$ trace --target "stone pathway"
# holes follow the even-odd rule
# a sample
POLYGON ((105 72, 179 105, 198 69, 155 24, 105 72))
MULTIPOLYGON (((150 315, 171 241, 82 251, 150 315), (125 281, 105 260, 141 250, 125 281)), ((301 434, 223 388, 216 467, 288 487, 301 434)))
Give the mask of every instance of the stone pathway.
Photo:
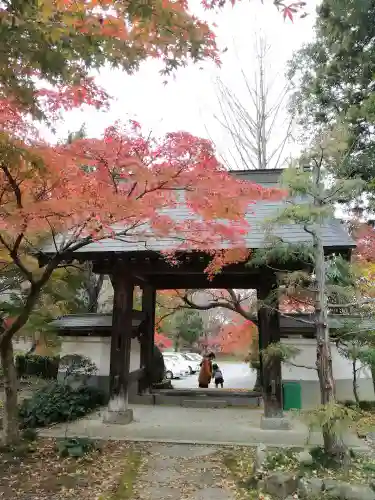
POLYGON ((150 446, 145 455, 135 486, 132 500, 234 500, 235 496, 225 483, 228 472, 222 462, 222 458, 218 448, 193 445, 184 445, 178 444, 174 445, 160 444, 155 443, 150 446))

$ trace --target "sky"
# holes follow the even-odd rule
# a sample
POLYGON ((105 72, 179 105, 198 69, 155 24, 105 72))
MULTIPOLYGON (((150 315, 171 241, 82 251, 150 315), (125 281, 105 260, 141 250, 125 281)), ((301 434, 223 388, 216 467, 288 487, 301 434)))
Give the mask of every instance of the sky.
MULTIPOLYGON (((138 73, 130 76, 119 70, 103 69, 97 76, 97 81, 114 99, 109 111, 101 112, 94 110, 77 111, 67 114, 63 123, 57 130, 58 138, 65 138, 70 131, 77 131, 84 122, 89 136, 100 136, 105 127, 117 120, 135 119, 141 123, 146 132, 158 135, 174 131, 187 131, 197 136, 209 138, 215 143, 219 154, 227 156, 231 143, 229 136, 225 133, 215 117, 220 111, 217 99, 217 80, 218 76, 234 94, 244 102, 249 100, 240 70, 242 68, 251 81, 255 66, 254 51, 255 33, 259 33, 266 37, 271 48, 268 58, 268 78, 273 81, 273 91, 278 92, 285 84, 285 72, 286 64, 294 52, 304 43, 313 39, 313 28, 315 13, 316 0, 308 0, 307 10, 310 14, 301 20, 297 15, 293 23, 289 20, 284 20, 282 15, 271 2, 267 0, 262 4, 260 0, 242 0, 234 8, 229 5, 218 13, 201 11, 199 0, 193 0, 190 4, 193 12, 213 23, 217 24, 215 31, 219 47, 228 49, 221 56, 222 64, 219 69, 214 63, 193 64, 179 70, 175 78, 169 78, 167 85, 162 82, 166 79, 159 74, 160 63, 156 61, 145 61, 138 73)), ((281 120, 273 135, 276 142, 282 137, 286 115, 281 120)), ((292 153, 296 150, 296 145, 290 144, 287 149, 292 153)))

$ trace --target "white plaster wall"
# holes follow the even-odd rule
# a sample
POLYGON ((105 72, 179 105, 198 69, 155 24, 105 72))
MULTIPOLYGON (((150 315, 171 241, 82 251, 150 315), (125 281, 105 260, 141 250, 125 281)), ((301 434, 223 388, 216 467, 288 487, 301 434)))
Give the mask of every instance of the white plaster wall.
MULTIPOLYGON (((300 349, 300 353, 291 361, 297 364, 315 368, 316 354, 316 341, 313 339, 296 339, 282 339, 282 343, 293 346, 300 349)), ((350 360, 340 355, 334 343, 331 343, 331 351, 334 376, 336 380, 345 379, 352 379, 352 365, 350 360)), ((284 380, 318 380, 317 374, 315 370, 294 367, 287 364, 283 364, 282 369, 282 376, 284 380)), ((371 375, 368 369, 362 367, 359 373, 359 379, 370 379, 371 375)))
MULTIPOLYGON (((111 339, 107 337, 87 336, 67 336, 62 338, 60 356, 76 354, 90 358, 94 362, 98 369, 97 375, 102 376, 109 376, 110 372, 110 343, 111 339)), ((131 345, 130 368, 130 372, 140 369, 140 345, 138 339, 132 339, 131 345)))
POLYGON ((33 341, 29 338, 26 338, 20 337, 18 338, 14 338, 12 342, 13 342, 13 350, 15 351, 19 351, 24 353, 29 352, 33 345, 33 341))
MULTIPOLYGON (((282 377, 284 381, 297 381, 301 383, 302 391, 302 403, 304 408, 316 406, 320 403, 320 393, 317 373, 315 370, 291 366, 286 363, 282 364, 282 377)), ((331 348, 333 369, 333 373, 336 383, 336 396, 339 401, 354 399, 352 381, 353 381, 351 361, 340 355, 335 345, 331 343, 331 348)), ((282 343, 294 346, 301 351, 292 361, 297 364, 306 366, 315 367, 316 355, 316 341, 313 339, 304 339, 293 338, 289 339, 282 339, 282 343)), ((358 386, 360 398, 364 400, 375 400, 375 395, 370 371, 366 368, 362 367, 358 374, 358 386)))

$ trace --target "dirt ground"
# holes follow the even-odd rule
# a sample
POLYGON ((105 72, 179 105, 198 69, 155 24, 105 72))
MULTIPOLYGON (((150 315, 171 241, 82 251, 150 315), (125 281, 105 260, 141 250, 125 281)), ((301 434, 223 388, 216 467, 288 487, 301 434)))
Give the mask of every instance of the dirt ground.
POLYGON ((34 451, 24 453, 14 452, 0 453, 0 498, 16 500, 71 500, 79 498, 81 500, 110 500, 114 499, 123 500, 131 498, 132 484, 137 472, 143 446, 138 446, 122 442, 104 442, 100 450, 95 451, 81 458, 62 458, 58 455, 54 440, 46 439, 40 439, 33 445, 34 451), (123 494, 119 497, 115 496, 122 485, 123 494))

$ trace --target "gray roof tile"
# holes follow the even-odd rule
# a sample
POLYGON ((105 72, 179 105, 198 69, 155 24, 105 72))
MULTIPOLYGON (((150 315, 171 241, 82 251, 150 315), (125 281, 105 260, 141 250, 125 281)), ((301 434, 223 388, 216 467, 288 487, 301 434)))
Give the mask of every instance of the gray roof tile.
MULTIPOLYGON (((79 314, 65 315, 50 322, 50 326, 59 330, 68 330, 72 329, 83 330, 88 330, 92 328, 110 328, 112 325, 112 314, 89 313, 85 314, 79 314)), ((132 321, 132 326, 135 328, 139 326, 142 320, 141 315, 136 314, 136 317, 132 321)))
MULTIPOLYGON (((159 251, 177 248, 178 242, 173 237, 155 237, 150 231, 147 237, 131 236, 126 236, 126 242, 119 239, 107 239, 92 243, 78 250, 77 253, 127 252, 129 253, 143 251, 159 251)), ((250 225, 249 231, 245 238, 247 248, 252 249, 265 248, 267 241, 265 223, 276 216, 285 206, 284 201, 261 201, 250 206, 247 215, 247 219, 250 225)), ((324 224, 322 229, 324 246, 328 248, 354 248, 355 244, 340 221, 333 219, 324 224)), ((273 235, 283 238, 287 242, 291 243, 310 242, 312 237, 300 226, 293 223, 288 225, 280 225, 272 231, 273 235)), ((281 171, 250 171, 238 173, 243 178, 247 178, 267 187, 275 186, 275 178, 280 175, 281 171)), ((163 213, 177 221, 197 220, 197 216, 191 212, 184 204, 177 208, 164 210, 163 213)), ((53 243, 42 248, 44 254, 55 254, 55 248, 53 243)), ((220 246, 227 249, 230 245, 225 240, 220 246)), ((57 241, 59 245, 64 238, 60 237, 57 241)))

